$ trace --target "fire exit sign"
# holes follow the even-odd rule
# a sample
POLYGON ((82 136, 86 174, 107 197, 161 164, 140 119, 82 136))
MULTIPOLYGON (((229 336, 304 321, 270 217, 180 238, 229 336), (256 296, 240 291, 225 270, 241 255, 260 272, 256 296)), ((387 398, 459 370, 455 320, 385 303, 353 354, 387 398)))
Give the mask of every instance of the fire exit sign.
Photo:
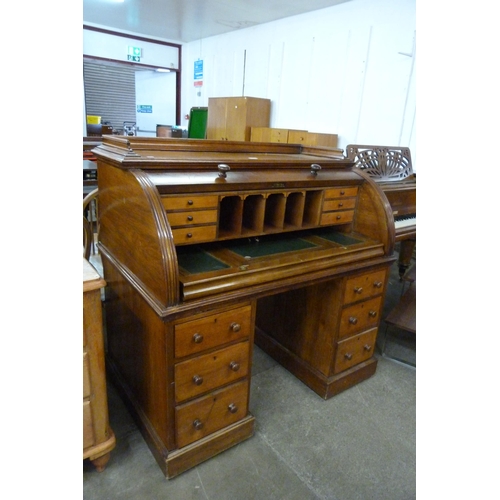
POLYGON ((142 55, 142 49, 138 47, 128 46, 128 49, 127 58, 129 61, 140 62, 140 59, 142 55))

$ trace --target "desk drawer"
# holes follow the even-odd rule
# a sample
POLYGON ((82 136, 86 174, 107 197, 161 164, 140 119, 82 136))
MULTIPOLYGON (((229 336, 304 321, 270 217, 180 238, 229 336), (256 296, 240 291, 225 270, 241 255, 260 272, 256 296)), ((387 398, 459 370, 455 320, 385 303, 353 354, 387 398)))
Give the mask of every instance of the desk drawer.
POLYGON ((238 421, 247 416, 248 392, 249 380, 245 380, 214 392, 186 404, 176 407, 175 412, 177 446, 181 448, 214 432, 238 421))
POLYGON ((374 328, 355 336, 338 342, 335 360, 334 374, 341 372, 355 365, 367 360, 372 356, 374 351, 377 333, 377 328, 374 328))
POLYGON ((358 187, 337 187, 339 188, 326 189, 324 195, 325 199, 340 198, 356 197, 358 192, 358 187))
POLYGON ((384 268, 383 270, 375 271, 351 278, 346 281, 344 300, 344 304, 348 304, 383 293, 386 276, 386 271, 384 268))
POLYGON ((321 214, 321 218, 320 225, 342 224, 352 222, 354 217, 354 210, 347 210, 345 211, 340 211, 326 212, 321 214))
POLYGON ((233 309, 175 325, 175 357, 180 358, 222 345, 231 342, 249 337, 251 330, 251 305, 246 306, 233 309))
POLYGON ((180 212, 176 212, 168 213, 167 217, 171 226, 173 227, 178 226, 189 226, 194 225, 216 223, 217 221, 217 210, 212 210, 188 211, 180 212))
POLYGON ((169 196, 162 197, 162 203, 166 210, 184 210, 189 209, 212 208, 216 208, 218 204, 218 196, 214 195, 202 196, 204 195, 184 196, 167 197, 169 196))
POLYGON ((377 326, 380 318, 380 313, 382 302, 382 296, 381 296, 344 308, 341 314, 340 328, 339 333, 339 338, 343 338, 348 337, 371 326, 377 326))
POLYGON ((337 210, 341 210, 354 209, 356 205, 357 198, 345 198, 347 199, 340 198, 342 199, 328 200, 323 203, 323 212, 333 211, 337 210))
POLYGON ((210 225, 208 226, 201 226, 185 228, 172 229, 173 238, 175 244, 189 244, 198 242, 209 241, 216 239, 217 230, 216 225, 210 225))
POLYGON ((230 383, 247 376, 249 369, 249 342, 246 341, 179 363, 175 365, 175 398, 176 402, 180 402, 230 383))

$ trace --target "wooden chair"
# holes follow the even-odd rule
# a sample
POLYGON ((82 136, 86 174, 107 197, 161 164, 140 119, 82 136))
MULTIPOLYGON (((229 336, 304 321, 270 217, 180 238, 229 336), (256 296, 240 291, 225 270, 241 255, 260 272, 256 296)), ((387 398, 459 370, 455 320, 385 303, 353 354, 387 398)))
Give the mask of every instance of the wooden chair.
POLYGON ((98 188, 96 188, 85 196, 83 200, 83 219, 84 231, 83 235, 84 249, 84 257, 91 262, 97 270, 102 276, 102 265, 98 249, 99 219, 98 188))

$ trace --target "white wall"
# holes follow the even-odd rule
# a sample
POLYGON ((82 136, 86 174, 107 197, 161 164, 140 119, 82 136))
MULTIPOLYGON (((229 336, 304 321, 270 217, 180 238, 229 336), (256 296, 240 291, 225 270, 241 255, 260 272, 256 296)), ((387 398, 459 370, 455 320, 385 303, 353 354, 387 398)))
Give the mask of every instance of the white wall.
POLYGON ((415 66, 416 0, 353 0, 333 7, 185 44, 182 50, 182 116, 188 114, 191 106, 207 106, 209 97, 236 96, 244 95, 271 99, 271 127, 307 129, 312 132, 335 133, 339 134, 339 148, 351 143, 410 147, 415 171, 416 156, 415 117, 416 113, 415 66), (194 87, 194 62, 199 59, 203 60, 203 87, 194 87))
POLYGON ((168 73, 158 73, 154 71, 138 71, 135 73, 136 85, 136 106, 151 106, 152 113, 136 112, 136 122, 138 129, 137 135, 144 136, 156 136, 156 124, 171 125, 176 125, 176 75, 174 72, 168 73))

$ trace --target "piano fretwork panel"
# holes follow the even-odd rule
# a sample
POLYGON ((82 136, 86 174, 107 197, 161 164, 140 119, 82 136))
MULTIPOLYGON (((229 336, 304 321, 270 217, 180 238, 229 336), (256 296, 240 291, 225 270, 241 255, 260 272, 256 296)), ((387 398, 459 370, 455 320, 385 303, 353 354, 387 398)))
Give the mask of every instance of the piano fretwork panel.
POLYGON ((354 161, 357 168, 361 169, 377 182, 384 192, 391 206, 393 212, 395 229, 395 241, 400 243, 399 262, 399 273, 402 278, 410 264, 416 244, 416 176, 413 171, 410 148, 367 145, 348 145, 346 149, 348 158, 354 161))
POLYGON ((254 427, 249 390, 254 341, 323 398, 330 398, 374 374, 378 360, 373 355, 389 267, 394 260, 394 219, 374 182, 356 170, 352 162, 338 156, 338 151, 292 145, 128 137, 104 137, 103 144, 94 150, 99 167, 100 247, 106 281, 106 312, 109 368, 138 417, 143 434, 166 477, 171 478, 252 435, 254 427), (286 324, 294 328, 288 339, 286 324))

